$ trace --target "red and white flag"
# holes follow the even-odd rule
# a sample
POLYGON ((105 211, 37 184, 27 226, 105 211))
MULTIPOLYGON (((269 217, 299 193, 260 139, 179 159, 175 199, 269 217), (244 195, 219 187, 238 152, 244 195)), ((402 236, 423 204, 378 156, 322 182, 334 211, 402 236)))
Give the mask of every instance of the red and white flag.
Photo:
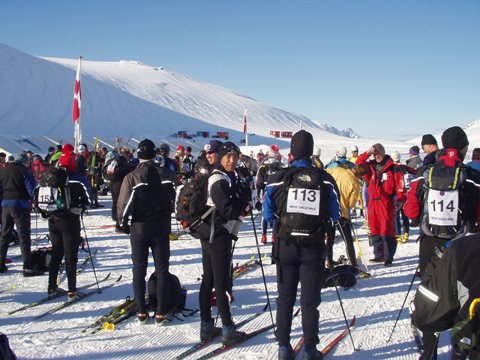
POLYGON ((243 118, 243 133, 246 134, 247 134, 247 110, 245 107, 243 118))
POLYGON ((79 57, 77 70, 75 83, 74 90, 73 107, 72 118, 74 123, 75 131, 74 129, 75 148, 75 152, 82 140, 80 125, 80 120, 81 98, 81 87, 80 83, 81 63, 82 57, 79 57))

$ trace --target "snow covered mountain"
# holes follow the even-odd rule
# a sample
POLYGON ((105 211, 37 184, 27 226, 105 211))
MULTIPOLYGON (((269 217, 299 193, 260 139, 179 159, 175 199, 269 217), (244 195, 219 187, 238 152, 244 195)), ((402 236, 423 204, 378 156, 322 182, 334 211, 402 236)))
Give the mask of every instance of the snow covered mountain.
MULTIPOLYGON (((229 131, 233 136, 240 135, 243 130, 243 112, 247 107, 248 131, 259 136, 269 136, 270 130, 285 131, 297 131, 301 126, 319 136, 326 135, 325 131, 344 136, 342 132, 330 126, 322 126, 301 115, 282 110, 259 102, 249 97, 221 87, 196 80, 178 73, 170 72, 161 67, 148 66, 136 61, 100 62, 82 61, 82 129, 84 136, 127 136, 168 135, 184 130, 191 134, 200 131, 229 131)), ((76 59, 39 58, 0 44, 0 70, 2 74, 0 108, 1 132, 8 134, 40 134, 50 136, 63 136, 72 132, 71 113, 74 80, 77 63, 76 59)))

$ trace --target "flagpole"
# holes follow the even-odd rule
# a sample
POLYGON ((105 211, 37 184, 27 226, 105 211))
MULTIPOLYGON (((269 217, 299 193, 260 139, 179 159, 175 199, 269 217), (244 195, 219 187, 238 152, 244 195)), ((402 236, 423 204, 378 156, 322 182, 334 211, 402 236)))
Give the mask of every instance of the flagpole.
POLYGON ((247 122, 247 108, 245 108, 244 113, 244 128, 245 140, 246 150, 245 155, 249 156, 248 147, 248 139, 247 122))
POLYGON ((72 117, 74 124, 74 132, 75 152, 77 151, 78 145, 82 142, 82 138, 80 122, 81 97, 81 89, 80 82, 81 66, 82 56, 80 56, 78 62, 74 91, 73 108, 72 117))

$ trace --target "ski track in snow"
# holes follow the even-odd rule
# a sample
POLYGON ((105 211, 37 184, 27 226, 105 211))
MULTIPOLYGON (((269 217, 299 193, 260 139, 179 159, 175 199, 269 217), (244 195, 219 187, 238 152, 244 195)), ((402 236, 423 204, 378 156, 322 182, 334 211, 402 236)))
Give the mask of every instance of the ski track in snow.
MULTIPOLYGON (((30 319, 66 299, 59 299, 9 316, 8 312, 46 295, 47 277, 25 278, 21 276, 21 260, 14 256, 19 254, 19 247, 9 248, 9 254, 14 260, 7 273, 0 275, 0 290, 16 283, 16 288, 0 295, 0 330, 9 336, 10 345, 20 359, 172 359, 199 340, 199 313, 162 327, 156 326, 151 318, 146 325, 140 325, 132 318, 118 325, 114 332, 103 330, 96 334, 82 333, 83 329, 129 296, 133 296, 129 238, 125 235, 115 233, 113 228, 100 228, 111 223, 109 197, 101 197, 105 208, 90 210, 84 221, 91 249, 99 249, 95 262, 98 279, 111 272, 111 277, 104 285, 123 275, 122 280, 113 287, 36 321, 30 319)), ((415 342, 410 333, 408 307, 418 283, 416 279, 391 341, 387 342, 417 264, 418 244, 414 241, 419 229, 413 229, 409 242, 398 246, 394 267, 387 268, 380 264, 366 264, 374 278, 360 279, 350 290, 339 289, 348 322, 355 314, 358 318, 352 334, 358 352, 354 350, 348 335, 328 354, 327 358, 358 359, 418 359, 415 342)), ((170 270, 179 277, 182 284, 188 289, 187 308, 197 309, 201 270, 201 254, 198 241, 183 233, 179 240, 172 241, 170 270)), ((235 300, 232 304, 232 313, 236 323, 261 310, 267 301, 260 267, 254 267, 234 281, 235 300)), ((346 327, 335 288, 322 289, 322 302, 320 306, 320 350, 346 327)), ((219 359, 277 359, 277 345, 272 330, 257 336, 217 357, 219 359)), ((258 257, 252 223, 247 218, 242 227, 235 250, 234 263, 243 263, 252 256, 258 257)), ((275 269, 270 260, 271 246, 260 245, 273 313, 275 318, 276 278, 275 269)), ((355 225, 366 262, 373 256, 361 220, 355 225)), ((269 324, 271 320, 268 309, 263 314, 240 329, 249 332, 269 324)), ((32 240, 47 233, 47 222, 32 215, 32 240)), ((439 359, 449 359, 449 334, 441 334, 439 359)), ((301 315, 293 319, 292 334, 292 346, 301 338, 301 315)), ((78 278, 78 286, 95 281, 91 265, 78 278)), ((219 346, 218 340, 187 358, 195 359, 219 346)), ((338 241, 334 248, 334 258, 346 253, 343 241, 338 241)), ((178 225, 172 220, 172 233, 180 232, 178 225)), ((146 278, 154 271, 151 258, 146 278)), ((260 217, 256 217, 256 231, 260 233, 260 217)), ((46 241, 38 241, 36 246, 45 246, 46 241)), ((86 253, 80 251, 79 258, 81 262, 86 253)), ((212 313, 216 315, 216 307, 212 313)))

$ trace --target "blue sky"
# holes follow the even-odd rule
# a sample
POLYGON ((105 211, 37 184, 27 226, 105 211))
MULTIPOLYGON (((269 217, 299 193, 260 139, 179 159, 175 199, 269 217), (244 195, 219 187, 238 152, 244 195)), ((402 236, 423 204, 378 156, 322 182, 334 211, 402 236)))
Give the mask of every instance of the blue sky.
POLYGON ((0 42, 34 55, 73 58, 83 55, 86 60, 136 60, 192 76, 197 79, 226 87, 273 106, 305 115, 314 120, 340 128, 351 127, 362 136, 378 138, 406 139, 430 132, 439 132, 452 125, 465 125, 480 118, 480 0, 433 1, 411 0, 294 1, 272 0, 204 0, 126 1, 122 0, 44 1, 5 0, 0 2, 0 42))

